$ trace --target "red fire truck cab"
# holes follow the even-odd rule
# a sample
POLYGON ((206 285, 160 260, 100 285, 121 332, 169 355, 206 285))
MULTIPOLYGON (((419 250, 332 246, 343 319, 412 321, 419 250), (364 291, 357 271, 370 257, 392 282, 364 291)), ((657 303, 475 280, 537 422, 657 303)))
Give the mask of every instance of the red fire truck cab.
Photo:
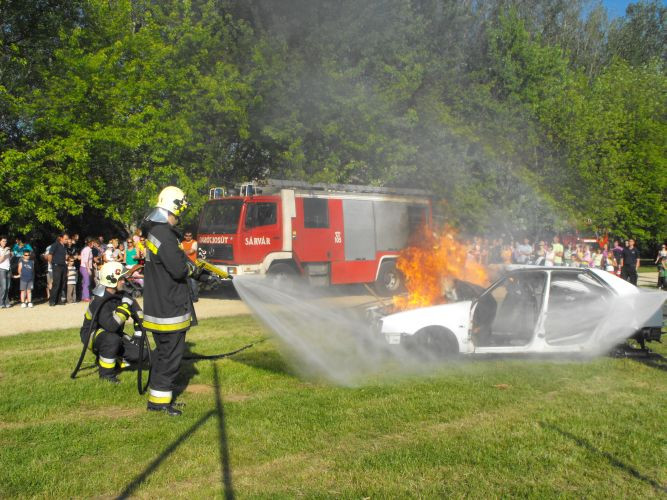
POLYGON ((389 296, 402 288, 402 277, 394 265, 399 253, 423 225, 430 227, 432 217, 431 202, 427 192, 413 189, 399 189, 352 185, 308 184, 296 181, 268 180, 260 182, 239 185, 238 195, 227 196, 223 188, 213 188, 199 218, 198 237, 199 256, 234 275, 251 274, 303 275, 311 284, 323 285, 373 283, 378 293, 389 296))

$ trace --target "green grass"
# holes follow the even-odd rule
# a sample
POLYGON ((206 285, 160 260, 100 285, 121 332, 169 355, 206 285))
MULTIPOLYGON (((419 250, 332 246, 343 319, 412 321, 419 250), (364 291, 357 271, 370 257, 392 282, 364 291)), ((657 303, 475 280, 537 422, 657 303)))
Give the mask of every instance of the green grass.
MULTIPOLYGON (((123 492, 143 498, 169 497, 206 498, 232 493, 237 497, 348 497, 353 498, 530 496, 665 497, 667 489, 667 445, 665 423, 667 412, 667 372, 664 365, 651 366, 633 360, 601 358, 588 363, 517 360, 481 360, 442 365, 429 377, 412 377, 380 383, 380 377, 359 388, 343 388, 297 378, 269 340, 226 360, 186 362, 181 383, 189 385, 180 399, 188 404, 183 417, 177 419, 145 412, 145 398, 137 395, 135 372, 121 373, 122 385, 114 386, 100 382, 92 369, 84 370, 76 381, 68 378, 80 350, 77 330, 66 330, 0 338, 0 497, 116 497, 123 492)), ((205 320, 187 335, 193 352, 214 353, 233 349, 266 334, 249 315, 224 319, 205 320)))

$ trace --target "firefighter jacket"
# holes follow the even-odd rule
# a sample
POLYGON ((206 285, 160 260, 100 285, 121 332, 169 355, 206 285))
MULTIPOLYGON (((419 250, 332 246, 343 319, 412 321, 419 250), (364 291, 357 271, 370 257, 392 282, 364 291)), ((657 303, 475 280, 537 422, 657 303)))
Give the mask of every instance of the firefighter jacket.
POLYGON ((145 242, 147 248, 144 272, 144 325, 146 329, 158 333, 183 331, 190 327, 191 319, 191 306, 189 286, 187 279, 189 272, 186 255, 179 245, 179 234, 171 225, 157 223, 150 228, 145 242))
POLYGON ((95 338, 97 334, 103 331, 122 335, 125 323, 130 316, 136 321, 142 319, 143 313, 137 302, 127 295, 120 293, 111 294, 105 289, 100 290, 95 290, 93 294, 93 299, 89 304, 84 316, 84 321, 80 331, 81 340, 85 343, 94 316, 97 312, 95 329, 92 333, 93 337, 88 344, 92 347, 95 338))

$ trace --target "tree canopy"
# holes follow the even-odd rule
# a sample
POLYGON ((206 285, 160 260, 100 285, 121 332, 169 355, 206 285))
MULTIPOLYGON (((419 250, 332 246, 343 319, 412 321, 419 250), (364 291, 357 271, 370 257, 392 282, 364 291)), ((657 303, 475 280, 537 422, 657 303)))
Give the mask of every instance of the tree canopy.
POLYGON ((0 7, 0 227, 25 233, 43 226, 58 229, 92 211, 127 228, 137 223, 164 184, 178 184, 200 208, 209 187, 263 177, 426 188, 434 193, 444 218, 470 232, 558 231, 566 228, 612 230, 616 235, 651 240, 667 238, 666 95, 665 7, 656 0, 630 4, 625 16, 610 22, 603 7, 593 2, 549 0, 459 0, 281 0, 187 0, 5 0, 0 7))

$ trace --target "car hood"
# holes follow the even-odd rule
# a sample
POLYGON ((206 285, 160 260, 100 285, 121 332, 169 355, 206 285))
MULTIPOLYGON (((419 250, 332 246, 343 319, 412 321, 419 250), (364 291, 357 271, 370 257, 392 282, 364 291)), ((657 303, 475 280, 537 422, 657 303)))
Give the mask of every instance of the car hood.
POLYGON ((453 332, 458 329, 468 327, 470 312, 472 301, 464 301, 460 302, 420 308, 389 315, 382 318, 382 326, 381 331, 384 333, 399 333, 412 334, 421 329, 430 326, 438 325, 449 329, 453 332))

